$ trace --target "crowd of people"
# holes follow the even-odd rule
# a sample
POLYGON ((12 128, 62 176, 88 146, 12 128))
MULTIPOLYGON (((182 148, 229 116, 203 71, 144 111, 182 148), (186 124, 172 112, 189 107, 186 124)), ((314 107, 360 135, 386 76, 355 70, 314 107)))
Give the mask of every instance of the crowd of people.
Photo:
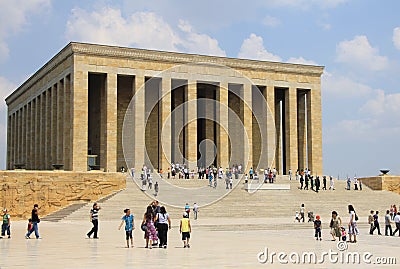
MULTIPOLYGON (((145 244, 145 248, 151 249, 156 246, 160 248, 167 248, 168 242, 168 233, 171 228, 171 218, 167 211, 165 206, 161 206, 157 200, 154 200, 148 205, 141 221, 140 227, 144 234, 145 244)), ((126 208, 122 217, 121 222, 118 227, 119 231, 124 224, 126 246, 128 248, 133 247, 133 230, 135 230, 135 217, 129 208, 126 208)), ((186 204, 180 221, 179 230, 181 234, 184 248, 190 248, 190 235, 192 231, 192 228, 189 217, 190 210, 190 206, 186 204)), ((95 202, 90 212, 90 220, 93 226, 91 230, 87 233, 87 237, 91 239, 92 233, 94 239, 98 239, 98 222, 99 210, 102 208, 95 202)), ((196 221, 198 214, 198 206, 195 202, 193 206, 194 218, 196 221)), ((28 234, 26 238, 30 238, 28 234)))
MULTIPOLYGON (((330 234, 332 237, 332 241, 336 241, 337 237, 339 241, 348 241, 352 243, 356 243, 359 230, 357 226, 358 216, 352 204, 348 208, 349 220, 347 223, 342 220, 337 211, 332 211, 329 227, 330 229, 330 234)), ((385 236, 395 236, 397 232, 400 237, 400 212, 397 211, 396 205, 391 205, 390 209, 386 210, 385 221, 385 236), (392 230, 392 225, 393 221, 395 225, 395 231, 392 230)), ((368 223, 370 226, 369 234, 373 235, 376 229, 379 235, 382 235, 380 230, 379 217, 379 211, 371 210, 368 219, 368 223)), ((320 215, 316 215, 314 220, 313 212, 308 211, 308 222, 312 222, 314 226, 316 240, 322 241, 321 230, 322 232, 322 221, 320 215)), ((305 205, 301 203, 300 212, 296 210, 295 217, 295 222, 305 222, 305 205)))
MULTIPOLYGON (((306 168, 306 169, 297 170, 296 173, 296 180, 299 180, 300 184, 299 189, 302 190, 312 190, 318 193, 321 190, 328 190, 327 185, 327 176, 322 176, 322 181, 320 177, 321 176, 315 176, 311 175, 311 171, 310 170, 306 168)), ((329 176, 329 190, 335 190, 334 185, 334 180, 332 176, 329 176)))

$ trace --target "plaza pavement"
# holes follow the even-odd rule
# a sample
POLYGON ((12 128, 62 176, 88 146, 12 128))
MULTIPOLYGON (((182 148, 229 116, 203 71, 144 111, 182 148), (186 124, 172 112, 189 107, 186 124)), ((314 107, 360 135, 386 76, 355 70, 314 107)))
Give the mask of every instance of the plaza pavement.
MULTIPOLYGON (((43 221, 39 224, 40 234, 44 239, 24 239, 26 221, 12 222, 12 239, 0 239, 0 249, 1 255, 0 268, 340 268, 396 268, 396 265, 379 266, 375 264, 367 265, 362 263, 354 265, 332 264, 326 259, 325 264, 291 264, 281 265, 276 261, 263 264, 258 261, 257 255, 267 247, 271 251, 289 253, 293 252, 314 251, 318 253, 331 250, 338 252, 336 242, 332 242, 326 225, 329 220, 324 218, 323 241, 314 241, 312 223, 294 223, 292 219, 279 218, 273 219, 238 219, 220 218, 192 220, 193 230, 190 249, 183 249, 178 227, 179 219, 172 219, 173 228, 169 231, 168 249, 146 249, 142 231, 140 231, 140 217, 136 218, 136 229, 134 233, 134 248, 126 249, 125 244, 125 235, 123 229, 117 230, 120 219, 102 221, 100 214, 99 231, 100 240, 86 239, 85 235, 91 228, 89 221, 69 221, 53 222, 43 221)), ((348 244, 348 251, 371 252, 373 257, 395 257, 400 262, 400 237, 371 236, 367 234, 368 226, 364 223, 360 223, 360 234, 357 244, 348 244)))

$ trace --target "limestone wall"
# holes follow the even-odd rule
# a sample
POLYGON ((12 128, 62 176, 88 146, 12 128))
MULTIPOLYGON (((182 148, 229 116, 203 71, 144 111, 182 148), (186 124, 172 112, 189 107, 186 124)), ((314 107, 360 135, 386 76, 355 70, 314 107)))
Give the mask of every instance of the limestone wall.
POLYGON ((386 190, 394 192, 400 194, 400 176, 395 176, 387 175, 385 176, 379 176, 363 178, 358 179, 361 180, 363 184, 367 185, 369 187, 374 190, 386 190))
POLYGON ((96 201, 101 198, 126 187, 125 174, 119 173, 87 172, 51 171, 34 171, 15 170, 11 171, 0 171, 0 207, 8 209, 11 216, 18 219, 25 218, 29 218, 32 208, 35 203, 39 204, 40 216, 46 215, 74 203, 96 201))

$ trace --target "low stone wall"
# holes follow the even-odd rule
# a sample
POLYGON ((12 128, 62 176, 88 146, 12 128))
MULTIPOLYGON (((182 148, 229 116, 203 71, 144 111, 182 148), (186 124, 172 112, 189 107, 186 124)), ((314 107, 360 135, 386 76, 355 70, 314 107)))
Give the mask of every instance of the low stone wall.
POLYGON ((17 219, 26 219, 30 217, 31 211, 35 203, 39 205, 40 216, 44 216, 74 203, 96 201, 101 198, 126 187, 126 175, 122 173, 107 173, 95 171, 85 172, 57 171, 35 171, 14 170, 10 171, 0 171, 0 207, 8 209, 11 216, 17 219))
POLYGON ((374 190, 386 190, 394 192, 400 194, 400 176, 384 175, 386 176, 379 176, 363 178, 358 179, 362 181, 362 183, 366 185, 370 188, 374 190))

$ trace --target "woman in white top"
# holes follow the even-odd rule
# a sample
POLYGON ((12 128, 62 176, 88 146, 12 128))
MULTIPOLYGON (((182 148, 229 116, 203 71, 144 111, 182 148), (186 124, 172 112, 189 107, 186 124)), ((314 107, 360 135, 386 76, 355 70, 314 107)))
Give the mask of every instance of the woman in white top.
POLYGON ((168 230, 171 229, 171 221, 169 215, 166 211, 165 207, 161 205, 160 209, 160 213, 157 213, 156 217, 156 221, 158 221, 157 227, 158 231, 159 241, 159 248, 167 248, 167 238, 168 230))
POLYGON ((357 227, 356 223, 358 219, 353 206, 352 205, 348 205, 349 215, 350 213, 350 218, 348 226, 349 228, 349 241, 352 243, 356 243, 357 241, 356 242, 357 227), (352 241, 352 237, 353 235, 353 239, 352 241))

